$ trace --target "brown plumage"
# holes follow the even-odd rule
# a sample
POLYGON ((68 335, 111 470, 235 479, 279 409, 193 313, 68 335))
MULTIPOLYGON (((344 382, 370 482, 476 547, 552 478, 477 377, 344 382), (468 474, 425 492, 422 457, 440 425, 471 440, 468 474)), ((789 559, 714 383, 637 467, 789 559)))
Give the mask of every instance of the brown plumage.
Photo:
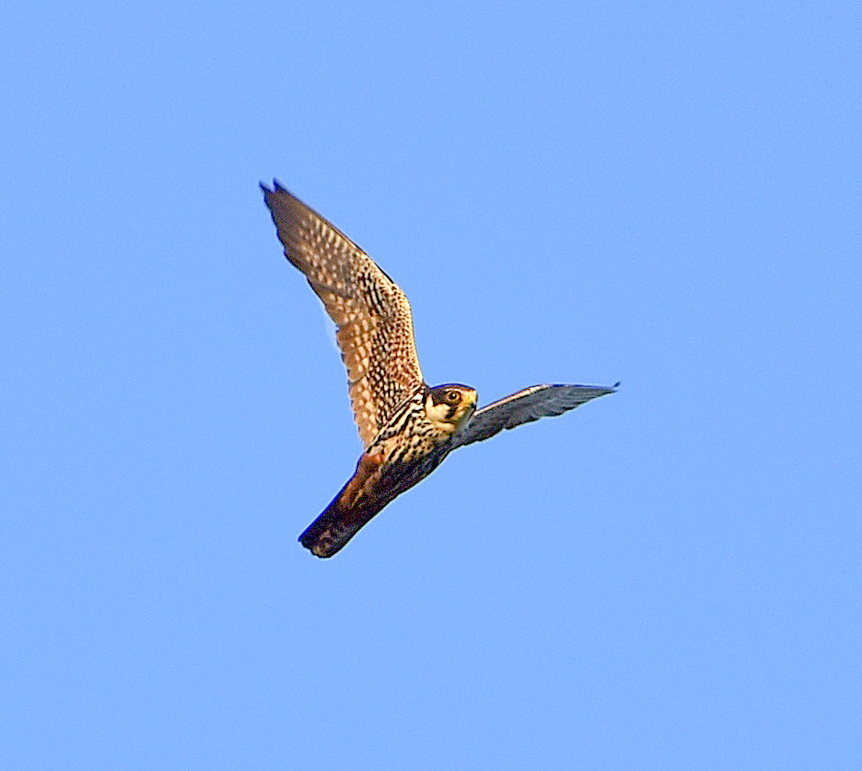
POLYGON ((411 311, 408 300, 401 290, 365 253, 340 231, 276 183, 274 191, 263 187, 266 203, 270 209, 288 260, 304 274, 338 328, 337 339, 348 374, 352 406, 361 439, 368 446, 394 409, 424 382, 415 347, 411 311))
POLYGON ((273 190, 261 185, 288 260, 303 272, 337 327, 337 339, 347 371, 353 413, 365 448, 354 474, 325 510, 300 536, 301 543, 319 557, 330 557, 387 504, 432 472, 454 448, 491 437, 501 431, 546 416, 559 415, 592 399, 613 392, 616 387, 565 385, 535 385, 476 411, 477 391, 465 385, 451 384, 431 388, 424 382, 415 348, 410 305, 400 289, 353 241, 275 182, 273 190))

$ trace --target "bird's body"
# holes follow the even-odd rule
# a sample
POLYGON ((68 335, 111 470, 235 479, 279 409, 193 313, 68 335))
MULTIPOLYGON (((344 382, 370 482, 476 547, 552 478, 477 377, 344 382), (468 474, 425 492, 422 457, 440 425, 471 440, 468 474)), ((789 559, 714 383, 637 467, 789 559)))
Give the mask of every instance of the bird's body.
POLYGON ((354 475, 324 511, 300 537, 300 541, 317 556, 329 556, 346 543, 352 535, 397 496, 419 482, 434 470, 452 450, 454 433, 469 419, 475 409, 476 392, 464 386, 451 385, 431 389, 426 386, 404 401, 360 458, 354 475), (447 404, 447 397, 458 400, 447 404))
POLYGON ((299 541, 319 557, 330 557, 388 503, 431 473, 453 449, 544 416, 558 415, 596 397, 615 391, 615 387, 564 385, 533 386, 476 411, 477 391, 457 383, 430 388, 423 379, 415 348, 410 307, 402 291, 361 249, 323 218, 276 183, 273 190, 261 185, 288 260, 303 272, 338 328, 337 339, 347 369, 352 406, 364 449, 353 476, 323 512, 301 535, 299 541))

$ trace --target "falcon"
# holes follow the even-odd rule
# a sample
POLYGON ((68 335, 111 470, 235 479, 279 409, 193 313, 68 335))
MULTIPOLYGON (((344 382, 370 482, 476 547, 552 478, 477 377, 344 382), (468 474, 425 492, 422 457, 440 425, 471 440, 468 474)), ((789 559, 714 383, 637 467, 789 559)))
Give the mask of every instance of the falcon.
POLYGON ((375 262, 343 233, 275 181, 272 189, 260 184, 288 261, 302 272, 337 327, 336 339, 347 371, 352 408, 364 450, 357 463, 355 473, 326 508, 298 538, 316 557, 331 557, 392 500, 430 474, 452 450, 491 437, 503 430, 549 416, 558 416, 593 399, 614 392, 618 386, 535 385, 476 410, 477 392, 472 387, 454 383, 431 387, 424 381, 415 347, 411 309, 405 294, 375 262))

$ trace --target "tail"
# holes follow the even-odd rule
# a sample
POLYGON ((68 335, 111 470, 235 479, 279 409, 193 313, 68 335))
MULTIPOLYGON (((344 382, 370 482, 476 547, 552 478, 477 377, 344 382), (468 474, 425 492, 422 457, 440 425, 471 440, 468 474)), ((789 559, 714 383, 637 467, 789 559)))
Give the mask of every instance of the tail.
POLYGON ((300 543, 318 557, 324 558, 330 557, 340 550, 356 533, 388 503, 391 498, 369 495, 365 484, 382 463, 383 455, 370 456, 364 453, 358 462, 356 472, 328 506, 299 537, 300 543))
POLYGON ((299 537, 300 543, 318 557, 330 557, 340 550, 382 507, 344 507, 340 502, 340 494, 329 505, 299 537))

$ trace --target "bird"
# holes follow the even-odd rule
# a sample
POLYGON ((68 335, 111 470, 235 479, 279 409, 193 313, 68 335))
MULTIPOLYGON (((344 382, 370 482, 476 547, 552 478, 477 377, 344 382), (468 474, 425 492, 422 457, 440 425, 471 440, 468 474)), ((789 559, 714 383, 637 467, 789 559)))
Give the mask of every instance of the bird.
POLYGON ((560 415, 591 400, 615 392, 620 383, 610 387, 567 384, 534 385, 478 409, 476 389, 456 382, 430 387, 424 380, 415 345, 411 308, 403 291, 368 255, 336 227, 274 180, 272 188, 260 184, 287 260, 303 273, 336 327, 336 339, 347 371, 351 407, 364 448, 353 475, 318 517, 299 536, 300 543, 318 557, 327 558, 340 551, 357 532, 394 499, 429 475, 455 449, 490 438, 502 431, 545 417, 560 415))

